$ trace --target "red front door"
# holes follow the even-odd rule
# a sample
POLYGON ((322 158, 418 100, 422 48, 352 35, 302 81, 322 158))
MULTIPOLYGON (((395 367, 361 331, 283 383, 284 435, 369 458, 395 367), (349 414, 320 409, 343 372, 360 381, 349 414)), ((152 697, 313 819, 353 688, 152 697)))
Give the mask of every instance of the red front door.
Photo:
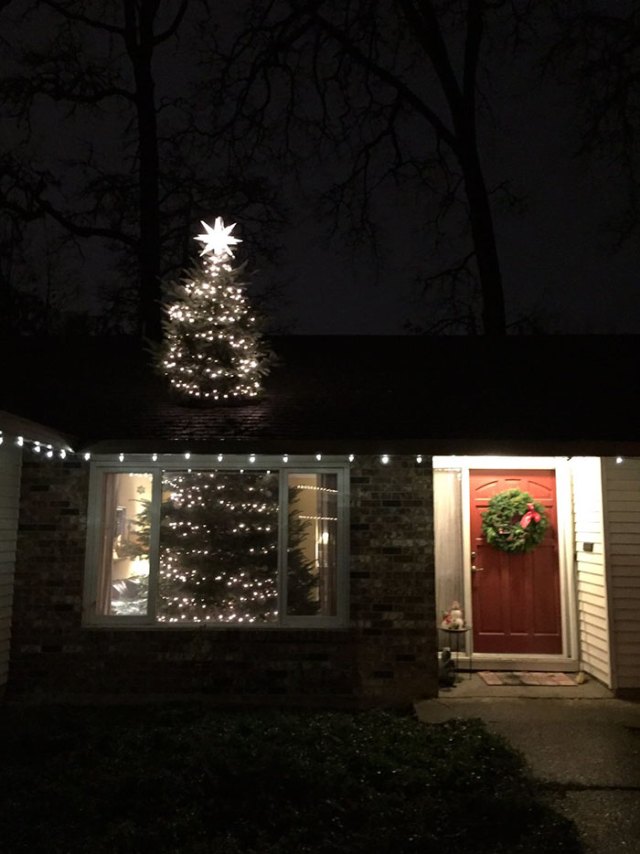
POLYGON ((470 521, 472 564, 472 592, 474 653, 557 654, 562 653, 561 620, 555 482, 555 473, 551 470, 479 470, 470 472, 470 521), (531 552, 524 554, 511 554, 487 545, 482 533, 482 512, 487 509, 489 499, 495 494, 514 487, 528 493, 546 509, 550 523, 543 542, 531 552))

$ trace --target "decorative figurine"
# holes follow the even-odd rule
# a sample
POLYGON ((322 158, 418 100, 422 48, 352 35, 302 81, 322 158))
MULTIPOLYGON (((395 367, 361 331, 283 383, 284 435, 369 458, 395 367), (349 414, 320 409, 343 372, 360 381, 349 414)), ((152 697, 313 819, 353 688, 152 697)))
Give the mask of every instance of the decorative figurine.
POLYGON ((463 629, 465 624, 464 619, 463 612, 458 601, 454 601, 449 612, 450 619, 450 623, 449 627, 455 629, 463 629))

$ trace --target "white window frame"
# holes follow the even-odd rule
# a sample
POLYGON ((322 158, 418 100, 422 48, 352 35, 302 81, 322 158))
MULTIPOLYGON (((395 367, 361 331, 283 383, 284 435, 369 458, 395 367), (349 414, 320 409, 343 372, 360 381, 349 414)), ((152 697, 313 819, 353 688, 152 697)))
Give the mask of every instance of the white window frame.
POLYGON ((122 462, 117 455, 99 455, 92 459, 90 474, 83 608, 83 625, 92 627, 117 628, 140 628, 165 631, 191 629, 249 631, 289 628, 307 628, 314 629, 344 627, 348 624, 348 604, 349 466, 344 464, 344 458, 323 457, 321 461, 309 456, 288 455, 286 463, 281 456, 265 455, 225 455, 222 462, 214 455, 161 455, 154 461, 149 454, 128 454, 122 462), (278 573, 278 621, 273 623, 241 624, 182 621, 178 623, 157 622, 155 612, 159 571, 159 542, 162 477, 163 472, 212 471, 247 471, 251 470, 279 472, 278 573), (337 615, 295 616, 285 614, 284 605, 287 575, 288 474, 335 474, 337 478, 338 499, 337 548, 337 615), (101 570, 101 543, 104 484, 105 475, 120 473, 152 474, 152 491, 149 593, 149 615, 102 615, 97 613, 98 587, 101 570))

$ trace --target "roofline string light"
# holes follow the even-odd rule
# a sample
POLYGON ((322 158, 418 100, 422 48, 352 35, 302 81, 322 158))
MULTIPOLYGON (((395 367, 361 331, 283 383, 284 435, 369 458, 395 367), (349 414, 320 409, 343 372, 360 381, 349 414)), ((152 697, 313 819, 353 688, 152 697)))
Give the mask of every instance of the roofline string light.
MULTIPOLYGON (((245 456, 248 463, 252 465, 258 463, 260 455, 252 452, 246 455, 240 454, 228 455, 234 457, 237 464, 239 458, 245 456)), ((188 461, 193 455, 188 451, 181 454, 170 452, 161 456, 168 457, 172 457, 181 456, 188 461)), ((378 456, 379 462, 384 465, 388 465, 391 461, 391 456, 385 453, 378 456)), ((203 454, 203 456, 215 456, 218 463, 222 463, 224 459, 224 454, 220 453, 216 454, 203 454)), ((419 465, 422 464, 425 458, 422 454, 413 455, 415 459, 415 463, 419 465)), ((283 463, 286 464, 290 462, 290 455, 285 453, 280 455, 283 463)), ((151 462, 157 462, 161 455, 155 452, 150 455, 151 462)), ((324 454, 319 452, 314 455, 316 461, 321 462, 325 456, 324 454)), ((121 451, 118 455, 118 460, 123 463, 128 456, 121 451)), ((356 454, 348 454, 347 459, 348 463, 353 463, 356 458, 356 454)), ((133 451, 131 455, 137 459, 145 455, 133 451)), ((329 455, 330 460, 343 455, 339 454, 329 455)), ((269 457, 270 464, 274 454, 265 454, 264 456, 269 457)), ((294 466, 300 463, 295 459, 291 462, 294 466)), ((297 456, 309 457, 309 454, 301 454, 297 456)), ((85 455, 85 459, 89 459, 88 451, 85 455)))
POLYGON ((25 449, 29 449, 48 458, 53 458, 55 455, 64 460, 67 456, 75 454, 74 450, 68 445, 54 445, 43 440, 31 439, 21 435, 11 435, 0 430, 0 445, 11 442, 14 446, 25 449))
MULTIPOLYGON (((0 446, 7 440, 11 440, 15 446, 22 448, 28 448, 42 457, 50 459, 55 457, 64 460, 75 457, 88 462, 92 456, 90 451, 75 451, 69 446, 55 446, 42 440, 30 439, 20 435, 12 436, 0 430, 0 446)), ((149 454, 150 461, 156 464, 161 457, 169 458, 182 456, 186 460, 191 460, 192 452, 187 450, 181 453, 175 453, 159 454, 155 452, 149 454)), ((124 463, 128 457, 133 457, 137 463, 145 455, 134 451, 130 454, 121 451, 113 454, 120 463, 124 463)), ((286 452, 280 455, 282 463, 295 465, 299 464, 296 458, 292 460, 290 454, 286 452)), ((246 455, 247 461, 252 465, 260 462, 260 455, 252 452, 246 455)), ((379 463, 387 466, 391 461, 391 456, 385 453, 378 456, 379 463)), ((422 454, 414 455, 416 464, 422 464, 425 458, 422 454)), ((321 462, 326 455, 320 452, 313 455, 317 462, 321 462)), ((213 454, 218 462, 222 463, 225 457, 223 453, 213 454)), ((352 453, 345 457, 350 464, 356 460, 356 455, 352 453)), ((244 455, 235 453, 235 462, 244 455)), ((330 455, 330 460, 343 455, 330 455)), ((270 464, 274 455, 264 454, 270 458, 270 464)), ((622 457, 617 457, 616 462, 622 462, 622 457)), ((306 454, 298 456, 310 456, 306 454)))
MULTIPOLYGON (((60 445, 56 446, 43 440, 32 439, 19 435, 13 435, 0 430, 0 446, 10 443, 20 448, 29 449, 43 458, 52 459, 56 457, 63 461, 69 458, 77 458, 89 462, 93 456, 90 451, 75 451, 68 445, 60 445)), ((161 456, 169 458, 182 456, 186 460, 191 460, 192 452, 187 450, 181 453, 175 453, 159 454, 155 452, 149 454, 150 461, 156 463, 161 456)), ((138 452, 125 453, 121 452, 111 454, 118 457, 119 462, 124 463, 128 456, 134 458, 137 463, 146 455, 138 452)), ((385 453, 378 455, 379 462, 383 465, 388 465, 392 460, 391 455, 385 453)), ((279 455, 284 464, 291 462, 294 466, 300 463, 295 459, 291 460, 288 452, 279 455)), ((245 456, 250 464, 259 463, 259 454, 251 453, 245 456)), ((421 465, 428 457, 422 454, 406 455, 413 456, 417 465, 421 465)), ((218 463, 222 463, 225 457, 223 453, 212 453, 205 456, 215 456, 218 463)), ((626 458, 618 454, 614 458, 616 464, 623 464, 626 458)), ((319 452, 313 455, 317 462, 321 462, 325 455, 319 452)), ((357 456, 351 452, 346 458, 349 463, 353 463, 357 456)), ((234 453, 235 462, 244 455, 234 453)), ((270 454, 264 454, 270 458, 270 465, 274 455, 270 454)), ((329 457, 334 459, 343 455, 336 454, 329 457)), ((297 456, 310 457, 308 453, 297 456)))

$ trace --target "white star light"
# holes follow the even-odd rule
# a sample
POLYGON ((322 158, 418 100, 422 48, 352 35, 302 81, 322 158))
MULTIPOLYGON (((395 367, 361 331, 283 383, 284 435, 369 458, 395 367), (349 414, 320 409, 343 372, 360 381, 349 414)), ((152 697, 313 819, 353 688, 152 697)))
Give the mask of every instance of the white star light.
POLYGON ((223 257, 227 255, 233 256, 233 251, 231 246, 237 244, 242 241, 230 234, 237 223, 225 226, 221 217, 216 217, 214 226, 213 228, 203 221, 201 223, 206 232, 193 238, 202 242, 204 246, 200 255, 203 256, 210 253, 217 257, 223 257))

